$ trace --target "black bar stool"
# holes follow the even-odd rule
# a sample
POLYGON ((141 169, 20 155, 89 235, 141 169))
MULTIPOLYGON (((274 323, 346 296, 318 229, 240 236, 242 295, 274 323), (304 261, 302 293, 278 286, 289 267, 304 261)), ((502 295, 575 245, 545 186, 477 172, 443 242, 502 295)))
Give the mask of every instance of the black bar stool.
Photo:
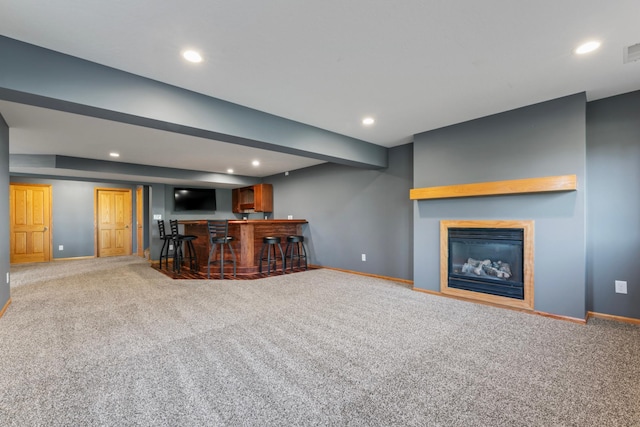
POLYGON ((179 233, 178 220, 170 220, 170 227, 174 244, 174 271, 180 273, 181 269, 181 266, 185 259, 189 259, 189 267, 191 271, 198 272, 198 265, 195 248, 192 242, 198 237, 194 235, 184 235, 179 233), (183 243, 186 243, 187 256, 184 255, 183 243))
MULTIPOLYGON (((304 269, 307 270, 308 269, 307 262, 307 255, 306 250, 304 244, 304 236, 300 235, 291 235, 287 237, 287 244, 285 250, 285 259, 289 258, 289 266, 291 271, 293 271, 294 259, 297 259, 297 267, 300 268, 301 266, 301 259, 305 260, 304 261, 304 269)), ((286 265, 285 268, 286 271, 286 265)))
MULTIPOLYGON (((164 220, 157 220, 158 227, 159 231, 159 237, 163 242, 160 254, 159 268, 162 269, 162 264, 163 258, 165 261, 165 267, 168 268, 169 250, 173 245, 174 251, 176 246, 172 235, 167 235, 165 229, 165 224, 164 220)), ((171 255, 174 256, 174 254, 171 255)))
POLYGON ((281 257, 282 263, 282 271, 284 275, 285 261, 284 254, 282 250, 281 243, 281 237, 267 236, 263 238, 263 244, 261 250, 260 260, 259 267, 259 272, 262 273, 262 262, 267 260, 267 275, 270 275, 271 269, 271 251, 273 251, 273 265, 274 273, 276 270, 277 260, 276 247, 279 249, 281 257), (266 259, 265 256, 265 249, 266 251, 266 259))
POLYGON ((234 237, 228 235, 228 220, 210 220, 207 222, 209 234, 210 250, 207 268, 207 278, 210 278, 210 268, 211 264, 220 263, 220 269, 221 279, 224 279, 224 263, 233 263, 233 274, 236 278, 236 257, 231 243, 234 239, 234 237), (232 258, 231 260, 225 260, 225 255, 224 253, 225 245, 229 248, 232 258), (220 245, 220 260, 216 261, 215 256, 218 245, 220 245))

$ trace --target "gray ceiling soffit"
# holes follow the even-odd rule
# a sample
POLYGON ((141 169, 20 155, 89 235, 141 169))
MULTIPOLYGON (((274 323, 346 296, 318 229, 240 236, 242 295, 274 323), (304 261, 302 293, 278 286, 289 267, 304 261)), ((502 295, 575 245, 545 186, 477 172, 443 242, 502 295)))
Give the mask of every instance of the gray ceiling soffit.
POLYGON ((10 166, 16 167, 31 168, 55 168, 56 160, 56 155, 37 155, 15 154, 10 154, 9 162, 10 166))
POLYGON ((105 176, 123 176, 126 181, 133 179, 144 181, 149 177, 153 177, 170 182, 177 182, 182 181, 192 183, 198 182, 202 185, 214 185, 227 188, 231 188, 252 185, 259 182, 257 178, 251 177, 161 167, 91 159, 86 159, 66 156, 52 155, 37 155, 11 154, 9 161, 10 171, 17 171, 27 169, 34 174, 38 169, 42 169, 44 175, 49 175, 52 170, 82 171, 92 174, 101 174, 105 176))
POLYGON ((387 148, 238 105, 46 49, 0 36, 0 55, 3 59, 3 65, 0 69, 0 98, 5 100, 194 136, 317 159, 345 165, 376 169, 387 167, 387 148))

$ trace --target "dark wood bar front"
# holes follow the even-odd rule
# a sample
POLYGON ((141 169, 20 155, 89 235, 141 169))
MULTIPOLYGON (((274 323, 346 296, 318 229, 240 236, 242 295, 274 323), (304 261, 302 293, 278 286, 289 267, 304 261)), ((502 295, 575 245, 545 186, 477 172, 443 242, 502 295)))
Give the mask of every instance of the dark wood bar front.
MULTIPOLYGON (((233 249, 236 255, 237 269, 237 274, 253 274, 258 273, 263 237, 274 236, 282 238, 282 249, 285 250, 287 235, 303 235, 302 226, 308 222, 303 219, 294 219, 292 220, 229 220, 229 235, 234 237, 232 244, 233 249)), ((209 238, 206 220, 197 220, 193 221, 179 221, 184 227, 184 234, 198 236, 194 243, 201 273, 207 274, 207 263, 210 249, 209 238)), ((212 277, 219 277, 219 264, 211 268, 212 277)), ((232 264, 225 264, 225 275, 232 274, 233 270, 232 264)), ((225 260, 231 260, 231 254, 225 249, 225 260)), ((219 247, 215 257, 219 257, 220 249, 219 247)), ((280 262, 277 268, 281 268, 280 262)))

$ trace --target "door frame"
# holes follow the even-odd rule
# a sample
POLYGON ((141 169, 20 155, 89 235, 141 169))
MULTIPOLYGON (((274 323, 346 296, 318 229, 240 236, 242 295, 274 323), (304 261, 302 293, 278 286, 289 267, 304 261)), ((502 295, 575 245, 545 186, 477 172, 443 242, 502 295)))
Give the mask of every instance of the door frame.
POLYGON ((139 185, 136 188, 136 234, 137 256, 144 257, 144 191, 143 186, 139 185))
POLYGON ((127 233, 128 239, 126 251, 126 255, 132 255, 133 227, 132 225, 133 221, 132 217, 133 213, 132 207, 133 203, 132 194, 132 188, 99 187, 95 187, 94 190, 94 257, 99 258, 99 249, 98 251, 99 243, 98 221, 99 211, 99 196, 98 198, 99 191, 114 191, 127 192, 129 201, 128 206, 128 210, 126 213, 127 222, 129 233, 127 233))
MULTIPOLYGON (((48 222, 47 226, 49 231, 49 248, 48 259, 41 262, 51 262, 53 258, 53 240, 52 217, 53 193, 51 184, 30 183, 10 182, 9 189, 9 197, 11 200, 11 187, 15 185, 16 186, 26 186, 46 188, 48 192, 49 200, 48 218, 48 222)), ((9 219, 10 225, 10 241, 13 237, 13 225, 9 219)), ((11 260, 11 251, 9 256, 11 260)), ((8 208, 12 209, 13 205, 8 208)), ((9 216, 11 218, 11 212, 9 216)))

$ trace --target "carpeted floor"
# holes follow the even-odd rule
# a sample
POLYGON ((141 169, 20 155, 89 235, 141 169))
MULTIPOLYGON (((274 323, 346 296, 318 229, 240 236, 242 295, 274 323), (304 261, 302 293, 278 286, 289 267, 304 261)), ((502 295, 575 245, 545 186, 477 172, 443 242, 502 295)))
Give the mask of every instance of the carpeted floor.
POLYGON ((400 426, 640 426, 640 327, 596 319, 587 326, 414 292, 402 284, 323 269, 250 281, 173 280, 150 267, 144 260, 132 256, 12 267, 12 303, 0 322, 0 424, 4 426, 94 426, 307 426, 311 425, 400 426))

